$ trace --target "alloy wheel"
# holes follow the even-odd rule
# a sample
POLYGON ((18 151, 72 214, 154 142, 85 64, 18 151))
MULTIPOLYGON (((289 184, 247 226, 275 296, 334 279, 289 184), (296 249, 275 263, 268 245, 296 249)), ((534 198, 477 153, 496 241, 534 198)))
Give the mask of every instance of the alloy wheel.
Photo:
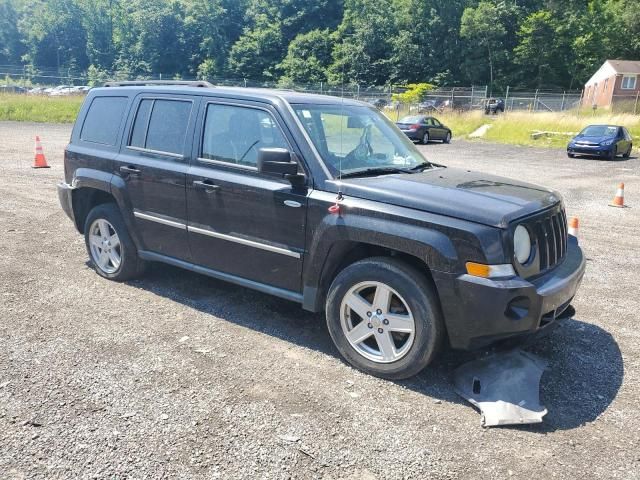
POLYGON ((89 232, 89 241, 91 256, 94 263, 97 267, 105 273, 110 274, 115 273, 121 265, 122 259, 122 246, 117 233, 111 223, 104 219, 96 219, 91 225, 89 232))
POLYGON ((414 342, 416 326, 413 315, 406 301, 391 287, 381 282, 370 281, 360 283, 352 287, 343 298, 340 310, 340 320, 343 333, 350 344, 360 355, 376 363, 390 363, 402 359, 409 351, 414 342))

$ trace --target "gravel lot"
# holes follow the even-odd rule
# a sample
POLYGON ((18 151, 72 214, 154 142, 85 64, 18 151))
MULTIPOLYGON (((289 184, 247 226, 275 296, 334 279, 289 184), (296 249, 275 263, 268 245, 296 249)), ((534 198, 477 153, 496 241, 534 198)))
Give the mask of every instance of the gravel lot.
POLYGON ((154 265, 144 279, 120 285, 103 279, 88 267, 83 241, 58 205, 55 184, 63 175, 62 154, 71 126, 0 122, 0 478, 320 478, 324 479, 449 478, 640 478, 640 336, 638 332, 640 250, 640 159, 612 162, 566 158, 563 151, 455 141, 450 145, 435 144, 420 148, 434 161, 509 176, 553 187, 564 194, 569 215, 581 218, 581 242, 589 259, 587 273, 575 305, 578 315, 532 349, 551 363, 542 380, 542 400, 549 412, 543 425, 482 430, 478 413, 454 394, 451 383, 451 370, 470 357, 447 351, 430 369, 408 382, 392 383, 364 375, 342 363, 332 345, 321 315, 308 314, 294 304, 167 266, 154 265), (32 170, 33 137, 40 134, 51 170, 32 170), (619 181, 625 181, 627 210, 608 207, 619 181))

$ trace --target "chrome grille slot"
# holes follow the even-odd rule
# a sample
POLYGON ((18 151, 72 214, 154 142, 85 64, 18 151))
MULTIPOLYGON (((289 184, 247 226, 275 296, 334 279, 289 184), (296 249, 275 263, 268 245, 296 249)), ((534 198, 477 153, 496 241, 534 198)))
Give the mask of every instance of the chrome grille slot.
POLYGON ((567 235, 566 216, 563 210, 558 210, 556 213, 536 221, 532 229, 535 234, 535 238, 538 250, 540 271, 543 271, 556 265, 561 262, 566 253, 567 247, 567 235))
POLYGON ((542 273, 554 267, 563 261, 567 253, 568 239, 567 216, 559 204, 549 209, 518 221, 517 224, 525 226, 530 234, 535 257, 533 261, 525 265, 521 265, 515 260, 516 271, 525 278, 531 277, 542 273))

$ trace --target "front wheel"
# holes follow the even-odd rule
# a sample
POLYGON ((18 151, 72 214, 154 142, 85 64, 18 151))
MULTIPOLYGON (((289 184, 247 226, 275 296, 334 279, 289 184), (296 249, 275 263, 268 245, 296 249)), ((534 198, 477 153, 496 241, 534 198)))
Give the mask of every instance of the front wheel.
POLYGON ((612 161, 616 159, 617 153, 617 148, 615 145, 610 152, 609 155, 608 159, 612 161))
POLYGON ((86 247, 90 258, 96 272, 103 277, 117 281, 124 281, 136 277, 143 271, 144 265, 138 256, 136 248, 130 236, 117 206, 112 203, 97 205, 90 211, 87 217, 84 230, 86 247))
POLYGON ((623 154, 623 158, 630 158, 632 150, 632 145, 630 145, 626 153, 623 154))
POLYGON ((331 285, 326 304, 327 325, 331 336, 341 354, 352 366, 372 375, 393 380, 408 378, 416 374, 428 365, 435 356, 441 343, 444 332, 442 317, 433 286, 422 274, 406 263, 392 258, 380 257, 358 261, 341 271, 331 285))
POLYGON ((567 153, 567 156, 570 158, 575 158, 575 154, 571 153, 567 153))

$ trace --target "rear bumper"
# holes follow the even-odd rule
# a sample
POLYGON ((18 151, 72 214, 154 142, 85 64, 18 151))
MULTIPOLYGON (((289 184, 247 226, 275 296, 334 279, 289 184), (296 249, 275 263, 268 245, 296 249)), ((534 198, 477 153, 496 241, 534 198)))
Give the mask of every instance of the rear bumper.
POLYGON ((410 139, 414 141, 418 141, 422 139, 420 135, 418 130, 402 130, 403 133, 410 139))
POLYGON ((64 182, 62 182, 57 185, 58 197, 62 208, 66 215, 75 223, 72 201, 72 193, 75 187, 64 182))
POLYGON ((566 317, 565 313, 572 312, 570 305, 583 278, 586 262, 575 237, 569 236, 568 249, 565 259, 551 271, 534 280, 529 281, 519 277, 507 280, 492 280, 471 276, 466 274, 456 277, 441 273, 433 272, 434 279, 437 284, 450 341, 452 348, 469 350, 484 347, 499 340, 515 337, 535 334, 566 317))

